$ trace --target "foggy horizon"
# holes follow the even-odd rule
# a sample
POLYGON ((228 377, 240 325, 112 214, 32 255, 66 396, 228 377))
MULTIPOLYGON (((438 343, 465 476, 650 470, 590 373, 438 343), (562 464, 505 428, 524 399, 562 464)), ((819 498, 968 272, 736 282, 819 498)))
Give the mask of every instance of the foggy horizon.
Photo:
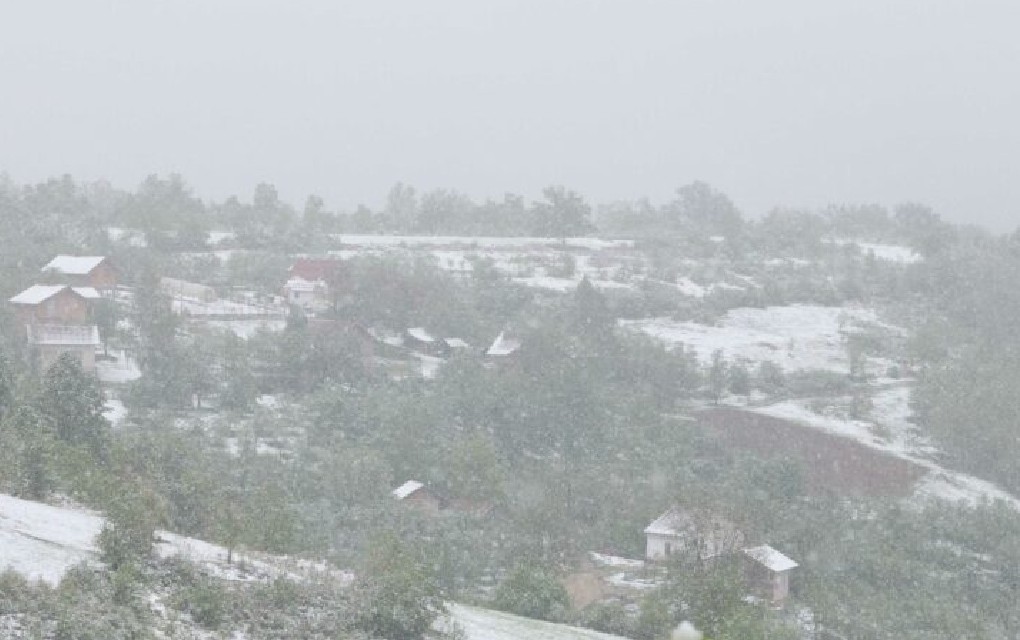
POLYGON ((766 7, 727 2, 560 2, 529 5, 448 0, 437 4, 304 2, 297 8, 266 2, 105 3, 102 9, 61 1, 11 7, 0 27, 0 172, 23 184, 69 173, 78 181, 107 180, 117 187, 133 188, 149 174, 179 173, 204 201, 249 197, 256 184, 267 181, 297 207, 309 193, 321 195, 330 209, 378 208, 396 181, 424 190, 450 188, 480 200, 511 192, 538 199, 542 187, 562 183, 595 204, 642 198, 664 203, 679 185, 702 179, 730 196, 747 217, 757 217, 775 207, 820 207, 831 204, 923 202, 949 220, 1010 232, 1020 219, 1020 187, 1017 183, 1020 86, 1010 81, 1020 48, 1011 31, 1020 9, 1008 2, 905 2, 877 7, 789 0, 766 7))

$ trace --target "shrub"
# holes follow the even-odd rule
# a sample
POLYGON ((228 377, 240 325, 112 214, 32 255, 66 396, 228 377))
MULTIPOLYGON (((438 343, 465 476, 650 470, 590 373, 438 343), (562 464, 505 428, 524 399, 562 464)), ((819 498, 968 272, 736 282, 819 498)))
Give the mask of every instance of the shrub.
POLYGON ((564 587, 550 574, 540 567, 526 564, 518 567, 497 589, 494 601, 495 607, 511 613, 538 619, 554 621, 562 619, 569 604, 569 597, 564 587))

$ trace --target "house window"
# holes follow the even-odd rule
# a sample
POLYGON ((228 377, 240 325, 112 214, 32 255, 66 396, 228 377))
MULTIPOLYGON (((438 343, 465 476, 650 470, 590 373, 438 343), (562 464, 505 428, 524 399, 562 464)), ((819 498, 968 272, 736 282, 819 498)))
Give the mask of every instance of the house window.
POLYGON ((664 551, 666 556, 667 556, 671 555, 672 551, 672 547, 671 543, 666 542, 664 546, 664 551))

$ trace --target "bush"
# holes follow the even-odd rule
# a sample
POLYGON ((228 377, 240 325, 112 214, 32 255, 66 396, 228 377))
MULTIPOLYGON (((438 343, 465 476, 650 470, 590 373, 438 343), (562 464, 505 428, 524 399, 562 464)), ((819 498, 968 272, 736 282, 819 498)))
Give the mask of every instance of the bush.
POLYGON ((521 565, 498 587, 494 601, 495 607, 508 612, 532 618, 554 621, 562 620, 569 605, 569 597, 567 591, 554 577, 541 568, 533 565, 521 565))

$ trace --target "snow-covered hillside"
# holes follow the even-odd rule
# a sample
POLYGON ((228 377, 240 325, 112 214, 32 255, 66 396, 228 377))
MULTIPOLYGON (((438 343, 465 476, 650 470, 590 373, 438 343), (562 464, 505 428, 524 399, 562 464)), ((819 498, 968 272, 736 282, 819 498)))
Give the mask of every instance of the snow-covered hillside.
POLYGON ((450 618, 464 631, 467 640, 622 640, 621 637, 572 626, 551 623, 518 616, 503 612, 456 604, 450 606, 450 618))
MULTIPOLYGON (((0 570, 9 568, 33 580, 38 579, 55 585, 71 567, 82 562, 99 564, 95 540, 106 520, 100 515, 82 508, 54 506, 0 494, 0 570)), ((249 580, 285 576, 293 578, 326 570, 325 566, 287 557, 235 554, 232 564, 227 563, 227 551, 224 547, 188 537, 162 531, 157 533, 155 552, 161 557, 180 557, 198 563, 206 573, 228 580, 249 580)), ((351 575, 343 572, 331 572, 342 580, 351 580, 351 575)))
MULTIPOLYGON (((670 346, 682 345, 694 351, 703 363, 709 364, 715 350, 720 350, 726 360, 756 363, 770 361, 787 371, 818 370, 847 373, 849 366, 843 336, 845 331, 855 326, 880 324, 876 312, 870 309, 809 305, 792 305, 761 308, 738 308, 730 311, 714 326, 691 322, 680 322, 665 318, 642 319, 623 322, 623 326, 642 331, 670 346)), ((872 369, 880 371, 890 362, 873 358, 870 363, 872 369)))

